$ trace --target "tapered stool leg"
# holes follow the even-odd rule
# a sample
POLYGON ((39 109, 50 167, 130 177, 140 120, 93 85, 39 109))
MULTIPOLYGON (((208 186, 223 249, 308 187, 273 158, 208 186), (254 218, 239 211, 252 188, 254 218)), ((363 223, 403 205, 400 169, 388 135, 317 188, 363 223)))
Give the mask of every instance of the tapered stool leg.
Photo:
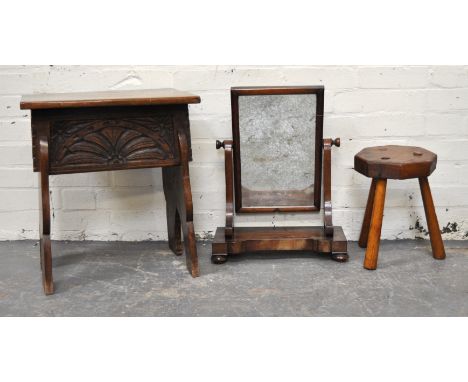
POLYGON ((429 231, 432 249, 433 257, 437 259, 445 259, 446 255, 441 235, 437 217, 435 210, 430 188, 429 183, 427 177, 419 178, 420 189, 422 196, 425 213, 429 231))
POLYGON ((375 270, 377 267, 377 263, 380 240, 381 231, 383 216, 385 198, 387 179, 377 179, 375 183, 374 205, 373 205, 371 221, 368 238, 367 247, 364 263, 364 268, 371 270, 375 270))
POLYGON ((373 178, 370 188, 368 197, 364 216, 363 220, 359 239, 358 244, 361 248, 366 248, 367 244, 372 213, 374 201, 376 183, 376 179, 373 178))

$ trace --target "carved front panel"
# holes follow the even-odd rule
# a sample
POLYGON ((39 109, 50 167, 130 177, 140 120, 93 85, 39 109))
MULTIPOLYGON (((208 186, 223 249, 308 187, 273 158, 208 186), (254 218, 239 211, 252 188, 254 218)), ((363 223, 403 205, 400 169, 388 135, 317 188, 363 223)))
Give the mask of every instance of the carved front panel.
POLYGON ((156 116, 108 119, 76 120, 56 121, 52 123, 50 134, 50 169, 52 173, 83 171, 91 171, 108 170, 156 165, 169 165, 178 162, 178 153, 171 113, 164 113, 156 116))

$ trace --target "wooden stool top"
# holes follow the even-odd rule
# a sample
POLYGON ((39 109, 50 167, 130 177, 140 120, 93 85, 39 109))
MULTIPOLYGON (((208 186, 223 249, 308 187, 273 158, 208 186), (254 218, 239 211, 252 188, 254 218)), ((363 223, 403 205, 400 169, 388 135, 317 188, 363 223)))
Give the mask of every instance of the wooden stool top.
POLYGON ((365 176, 373 178, 392 179, 405 179, 427 177, 436 169, 437 155, 423 148, 411 146, 388 145, 386 146, 378 146, 366 148, 357 153, 354 158, 354 169, 365 176))

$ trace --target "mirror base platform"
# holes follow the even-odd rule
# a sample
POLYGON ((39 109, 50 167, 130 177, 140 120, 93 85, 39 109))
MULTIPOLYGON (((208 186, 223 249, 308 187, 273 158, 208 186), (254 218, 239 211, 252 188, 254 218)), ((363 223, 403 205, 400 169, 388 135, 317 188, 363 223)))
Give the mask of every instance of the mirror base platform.
POLYGON ((233 235, 227 239, 224 227, 218 227, 212 245, 212 254, 211 259, 214 264, 221 264, 227 261, 228 256, 244 253, 259 252, 282 251, 308 251, 328 254, 334 260, 338 262, 344 262, 348 260, 347 247, 347 241, 342 228, 339 226, 333 226, 333 236, 326 236, 323 226, 314 226, 310 227, 238 227, 234 228, 233 235))

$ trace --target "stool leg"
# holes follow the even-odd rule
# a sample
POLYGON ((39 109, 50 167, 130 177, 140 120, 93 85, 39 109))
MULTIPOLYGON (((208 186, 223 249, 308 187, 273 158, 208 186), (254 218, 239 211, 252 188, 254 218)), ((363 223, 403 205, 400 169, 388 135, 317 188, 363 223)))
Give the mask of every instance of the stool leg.
POLYGON ((446 259, 445 251, 436 214, 429 184, 427 177, 419 178, 420 189, 422 196, 425 213, 429 231, 432 249, 433 257, 437 259, 446 259))
POLYGON ((359 239, 358 244, 361 248, 366 248, 367 244, 371 219, 375 193, 376 179, 373 178, 370 188, 368 197, 364 216, 363 220, 359 239))
POLYGON ((383 216, 385 198, 387 179, 377 179, 375 187, 374 204, 373 206, 366 253, 364 263, 364 268, 371 270, 375 270, 377 267, 377 263, 380 240, 381 231, 383 216))
POLYGON ((170 206, 168 225, 170 241, 170 247, 177 255, 182 252, 180 231, 182 228, 183 236, 183 243, 185 251, 185 256, 188 270, 193 277, 199 277, 199 268, 193 219, 193 203, 190 183, 189 168, 189 149, 186 135, 182 133, 178 133, 178 141, 180 156, 180 166, 163 167, 163 182, 165 194, 170 206))
POLYGON ((40 185, 39 190, 40 200, 39 204, 40 222, 40 260, 42 275, 43 290, 46 295, 50 295, 54 293, 53 275, 52 266, 52 256, 50 236, 51 232, 50 209, 49 180, 49 149, 47 137, 41 136, 39 139, 39 166, 40 164, 39 181, 40 185))
POLYGON ((174 180, 168 174, 168 172, 163 170, 163 185, 166 202, 166 214, 167 218, 168 238, 169 248, 177 255, 182 255, 183 251, 183 246, 181 236, 181 222, 179 214, 177 210, 177 202, 176 198, 177 194, 174 190, 176 187, 170 183, 174 180))

